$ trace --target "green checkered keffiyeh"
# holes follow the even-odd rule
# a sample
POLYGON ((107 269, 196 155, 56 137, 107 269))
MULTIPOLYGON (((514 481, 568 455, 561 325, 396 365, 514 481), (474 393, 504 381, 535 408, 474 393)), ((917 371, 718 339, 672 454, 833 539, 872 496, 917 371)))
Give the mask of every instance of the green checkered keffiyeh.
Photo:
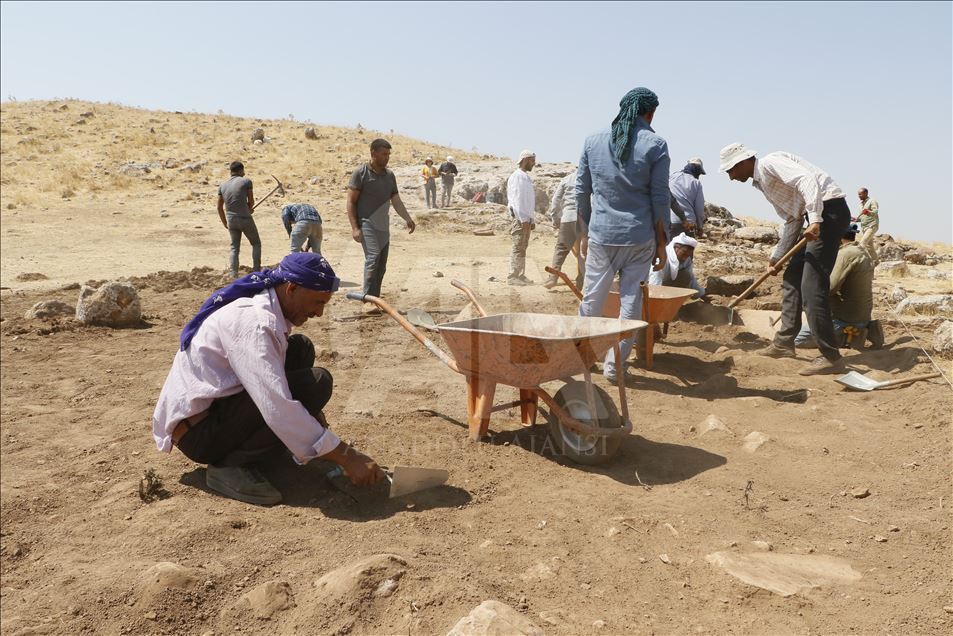
POLYGON ((620 102, 620 110, 613 122, 611 128, 611 137, 614 154, 620 163, 624 163, 631 151, 632 138, 635 132, 637 118, 655 109, 660 104, 657 95, 652 91, 644 87, 638 87, 628 92, 620 102))

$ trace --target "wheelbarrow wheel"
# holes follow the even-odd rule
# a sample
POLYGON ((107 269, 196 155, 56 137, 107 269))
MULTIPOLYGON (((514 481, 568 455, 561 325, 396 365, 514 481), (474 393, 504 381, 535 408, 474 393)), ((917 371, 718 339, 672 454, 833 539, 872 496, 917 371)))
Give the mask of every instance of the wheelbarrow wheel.
MULTIPOLYGON (((622 442, 622 436, 584 436, 563 425, 554 414, 550 414, 548 421, 548 431, 558 451, 564 456, 577 463, 589 465, 598 465, 608 462, 617 452, 622 442)), ((621 428, 623 423, 613 400, 605 391, 596 386, 592 386, 597 412, 593 417, 587 397, 586 383, 578 381, 571 381, 564 385, 554 396, 555 401, 573 417, 581 422, 605 428, 621 428)))

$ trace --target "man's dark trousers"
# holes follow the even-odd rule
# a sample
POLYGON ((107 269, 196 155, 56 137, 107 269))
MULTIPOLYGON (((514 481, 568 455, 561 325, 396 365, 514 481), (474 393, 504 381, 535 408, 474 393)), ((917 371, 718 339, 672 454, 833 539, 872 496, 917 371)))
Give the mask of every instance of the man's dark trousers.
POLYGON ((774 344, 790 349, 794 347, 794 341, 801 328, 801 318, 802 306, 807 316, 809 326, 823 356, 832 362, 840 359, 829 302, 830 278, 841 241, 850 223, 850 212, 844 197, 824 202, 819 240, 808 242, 806 247, 793 256, 783 275, 782 290, 781 328, 775 335, 774 344))

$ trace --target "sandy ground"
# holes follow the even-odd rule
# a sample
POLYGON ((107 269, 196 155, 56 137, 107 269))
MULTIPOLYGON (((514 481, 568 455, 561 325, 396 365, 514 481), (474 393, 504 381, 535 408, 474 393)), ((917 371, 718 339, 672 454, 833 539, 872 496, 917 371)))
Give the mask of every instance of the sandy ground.
MULTIPOLYGON (((324 317, 303 326, 336 381, 328 416, 336 432, 386 465, 445 467, 451 475, 447 486, 401 499, 325 482, 326 463, 274 466, 267 472, 286 497, 283 504, 265 509, 226 499, 205 488, 205 470, 177 453, 158 454, 151 439, 150 418, 185 321, 222 279, 228 240, 211 206, 174 202, 162 192, 88 200, 2 209, 2 378, 0 490, 3 634, 146 634, 263 633, 442 634, 485 599, 496 599, 518 609, 546 633, 939 634, 951 632, 951 423, 953 392, 937 380, 871 393, 846 393, 828 377, 802 378, 795 373, 811 356, 776 361, 751 354, 762 344, 738 327, 673 323, 667 340, 657 345, 654 370, 635 369, 627 394, 635 429, 611 464, 596 468, 574 465, 554 455, 544 428, 523 429, 514 410, 493 414, 491 442, 467 443, 464 379, 443 366, 388 317, 365 317, 357 304, 338 297, 324 317), (766 550, 774 553, 842 558, 861 577, 853 583, 827 584, 786 597, 743 583, 705 560, 712 552, 757 553, 766 550), (77 300, 76 282, 134 276, 145 308, 141 327, 117 330, 25 319, 22 314, 39 299, 77 300), (139 496, 140 478, 152 468, 170 496, 146 504, 139 496), (756 430, 770 439, 753 453, 743 449, 744 438, 756 430), (702 422, 713 413, 731 430, 702 433, 702 422), (386 553, 351 572, 337 570, 386 553), (44 280, 17 281, 25 273, 42 273, 44 280)), ((574 313, 577 304, 569 293, 503 285, 509 253, 508 239, 448 232, 437 213, 411 236, 395 229, 384 296, 398 308, 424 307, 443 323, 467 305, 448 282, 457 277, 471 285, 491 312, 574 313)), ((932 370, 908 334, 891 326, 885 350, 848 353, 850 367, 882 378, 932 370)), ((345 230, 342 195, 327 195, 326 253, 346 282, 360 281, 362 255, 345 230)), ((259 216, 266 264, 279 261, 287 245, 274 205, 259 216)), ((552 232, 541 230, 530 246, 529 276, 539 281, 553 246, 552 232)), ((515 399, 515 389, 500 387, 497 402, 515 399)))

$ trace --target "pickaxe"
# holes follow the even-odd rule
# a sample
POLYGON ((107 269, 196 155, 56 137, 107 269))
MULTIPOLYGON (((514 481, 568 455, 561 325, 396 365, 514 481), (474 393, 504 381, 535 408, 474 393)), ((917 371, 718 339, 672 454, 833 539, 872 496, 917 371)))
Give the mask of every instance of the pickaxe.
POLYGON ((281 182, 273 175, 271 175, 278 185, 263 197, 253 206, 252 210, 256 209, 261 203, 277 191, 282 197, 285 194, 283 186, 281 182))

